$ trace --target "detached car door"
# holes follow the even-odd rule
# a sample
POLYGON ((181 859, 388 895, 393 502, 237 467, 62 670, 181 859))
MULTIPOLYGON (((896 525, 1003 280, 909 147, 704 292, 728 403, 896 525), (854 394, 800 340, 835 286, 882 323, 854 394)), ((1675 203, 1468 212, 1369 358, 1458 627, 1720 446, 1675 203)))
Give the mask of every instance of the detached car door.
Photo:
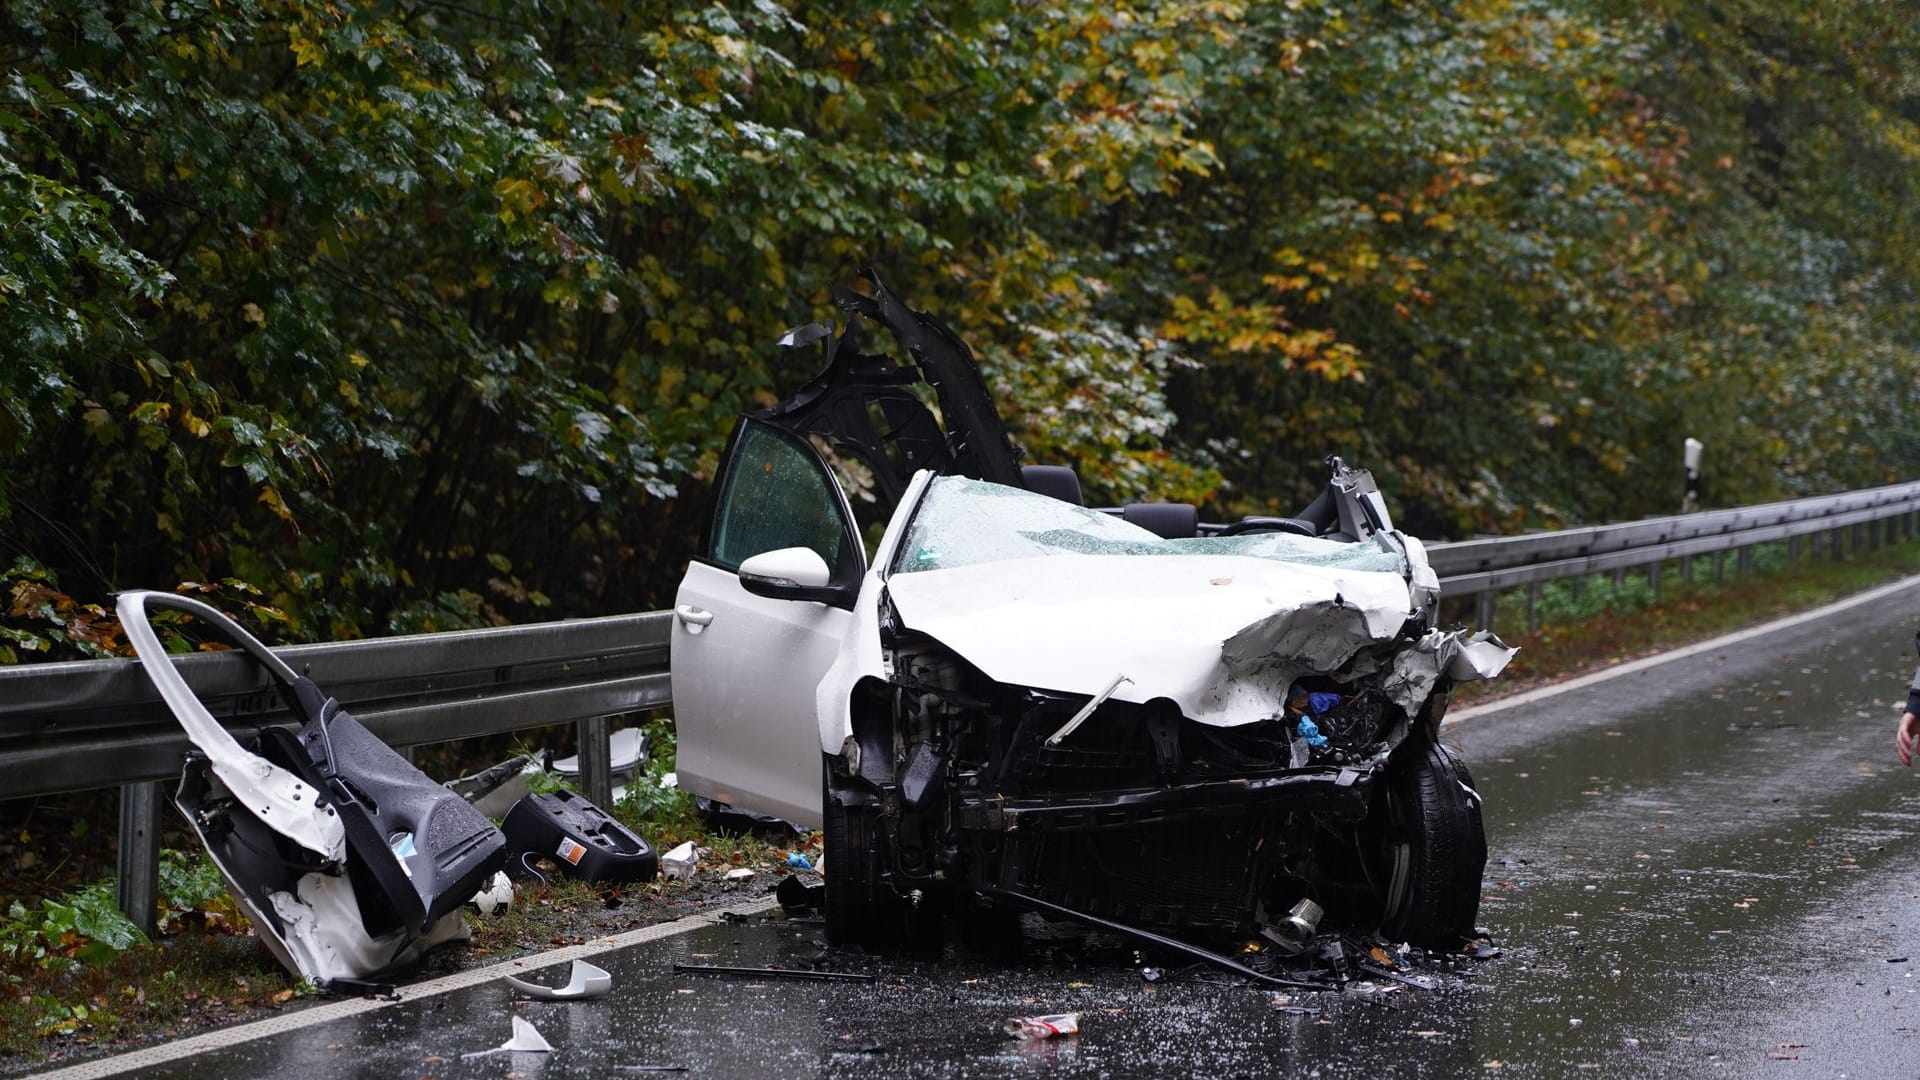
POLYGON ((811 827, 819 825, 821 808, 821 754, 815 688, 851 637, 853 597, 867 565, 845 496, 818 455, 805 442, 772 425, 747 418, 736 431, 725 458, 703 549, 690 565, 676 595, 671 633, 671 678, 678 743, 677 771, 681 787, 695 794, 811 827), (826 601, 771 598, 746 591, 739 574, 741 564, 754 556, 791 547, 818 553, 845 598, 826 601))

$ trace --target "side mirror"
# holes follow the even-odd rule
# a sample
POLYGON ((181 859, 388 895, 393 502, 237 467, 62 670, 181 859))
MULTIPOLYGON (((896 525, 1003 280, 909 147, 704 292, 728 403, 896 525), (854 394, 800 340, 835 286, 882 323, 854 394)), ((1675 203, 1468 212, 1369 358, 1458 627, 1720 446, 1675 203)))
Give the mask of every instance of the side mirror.
POLYGON ((745 560, 738 569, 738 576, 743 588, 751 594, 775 599, 808 601, 832 604, 844 603, 852 590, 847 586, 831 584, 831 570, 819 553, 804 547, 789 547, 761 553, 745 560))

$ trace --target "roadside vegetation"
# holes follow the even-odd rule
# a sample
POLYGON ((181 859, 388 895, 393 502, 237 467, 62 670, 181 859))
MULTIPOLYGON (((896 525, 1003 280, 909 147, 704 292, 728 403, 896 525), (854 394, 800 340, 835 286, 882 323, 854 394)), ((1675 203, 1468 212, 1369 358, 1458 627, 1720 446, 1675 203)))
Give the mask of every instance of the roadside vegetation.
POLYGON ((1075 464, 1093 502, 1154 498, 1204 502, 1208 520, 1295 510, 1320 488, 1329 452, 1375 470, 1401 523, 1430 538, 1636 518, 1677 500, 1682 437, 1704 440, 1707 501, 1722 506, 1920 476, 1910 419, 1920 413, 1920 123, 1911 73, 1920 27, 1899 5, 1498 0, 1424 6, 1359 0, 831 5, 798 0, 570 4, 548 19, 510 1, 72 3, 10 5, 0 36, 0 572, 56 594, 57 635, 39 603, 0 604, 0 663, 86 656, 113 588, 209 582, 281 641, 333 639, 663 607, 698 535, 712 467, 736 413, 771 402, 812 375, 771 345, 785 327, 832 314, 828 288, 867 263, 970 341, 1030 461, 1075 464))

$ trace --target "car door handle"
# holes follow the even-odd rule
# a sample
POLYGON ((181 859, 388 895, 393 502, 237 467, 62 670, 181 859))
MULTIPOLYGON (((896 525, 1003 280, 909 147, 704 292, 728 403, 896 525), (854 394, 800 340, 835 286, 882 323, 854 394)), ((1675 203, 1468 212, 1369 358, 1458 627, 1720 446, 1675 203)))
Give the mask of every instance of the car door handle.
POLYGON ((690 605, 678 605, 675 610, 675 614, 682 622, 690 627, 705 627, 713 621, 714 617, 712 612, 697 608, 690 605))

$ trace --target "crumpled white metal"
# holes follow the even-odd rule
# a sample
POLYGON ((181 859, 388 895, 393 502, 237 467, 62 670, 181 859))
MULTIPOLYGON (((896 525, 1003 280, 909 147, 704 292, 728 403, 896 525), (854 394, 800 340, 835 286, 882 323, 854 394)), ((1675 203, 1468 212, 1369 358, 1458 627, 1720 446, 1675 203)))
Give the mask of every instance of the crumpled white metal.
POLYGON ((178 672, 148 621, 143 603, 150 591, 132 591, 119 594, 115 609, 144 670, 194 745, 206 755, 216 777, 246 808, 277 831, 331 862, 344 859, 345 831, 336 814, 323 808, 315 790, 290 772, 244 750, 206 709, 178 672))

